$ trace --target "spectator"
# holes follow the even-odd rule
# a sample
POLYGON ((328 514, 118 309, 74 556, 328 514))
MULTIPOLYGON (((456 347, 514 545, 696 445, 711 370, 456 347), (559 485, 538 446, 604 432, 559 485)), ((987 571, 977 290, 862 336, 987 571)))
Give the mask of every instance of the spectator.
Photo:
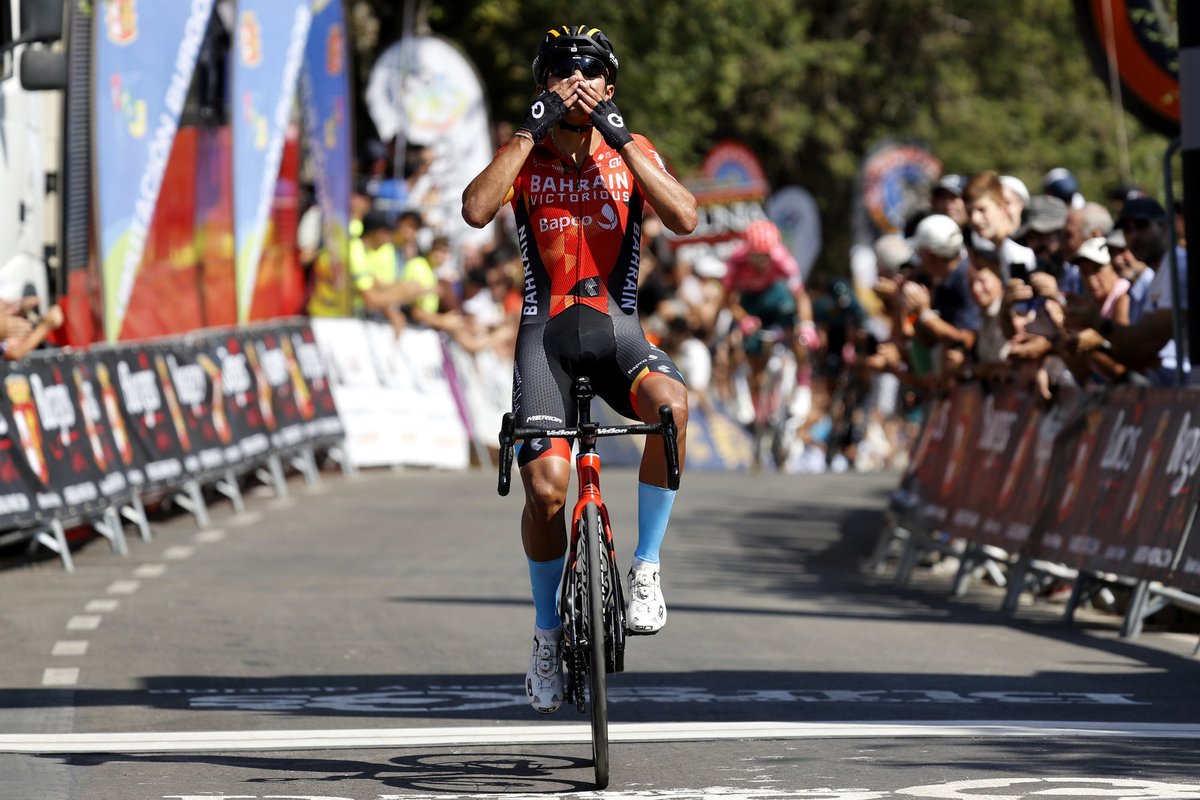
MULTIPOLYGON (((949 217, 935 214, 925 218, 916 228, 913 245, 931 283, 930 289, 915 281, 906 281, 901 290, 904 306, 908 314, 915 316, 915 333, 928 346, 941 346, 943 357, 934 361, 954 370, 963 363, 963 352, 973 348, 980 325, 980 311, 971 297, 968 272, 969 266, 963 252, 963 234, 958 225, 949 217)), ((997 211, 1007 220, 1007 215, 997 203, 997 211)))
POLYGON ((1016 243, 1011 238, 1017 227, 1009 213, 1002 184, 995 172, 983 172, 972 177, 963 192, 973 232, 997 251, 997 260, 1006 283, 1013 279, 1026 280, 1033 271, 1036 259, 1032 250, 1016 243))
POLYGON ((962 198, 965 182, 961 175, 949 174, 941 177, 934 185, 931 195, 931 205, 934 213, 941 214, 949 217, 962 227, 967 225, 968 219, 965 205, 962 198))
POLYGON ((403 330, 404 320, 398 305, 408 301, 412 288, 397 281, 395 249, 392 241, 392 228, 388 217, 383 211, 371 210, 361 220, 361 235, 353 237, 350 244, 349 269, 355 292, 355 311, 363 315, 386 317, 398 335, 403 330))
POLYGON ((1062 167, 1057 167, 1047 172, 1043 179, 1043 193, 1053 196, 1061 200, 1070 208, 1082 208, 1086 200, 1079 192, 1078 181, 1070 171, 1062 167))
MULTIPOLYGON (((1148 289, 1141 317, 1135 325, 1123 326, 1104 319, 1094 328, 1084 329, 1073 337, 1071 347, 1075 352, 1086 354, 1099 350, 1107 350, 1115 360, 1131 370, 1142 372, 1153 385, 1175 386, 1177 370, 1188 380, 1190 365, 1185 355, 1179 359, 1174 338, 1174 295, 1169 248, 1170 223, 1161 204, 1149 197, 1138 197, 1126 202, 1117 221, 1133 257, 1146 264, 1155 264, 1155 276, 1148 289)), ((1176 252, 1176 260, 1181 310, 1187 309, 1187 283, 1186 252, 1176 252)), ((1187 317, 1184 313, 1183 342, 1187 341, 1187 317)))
POLYGON ((1135 324, 1139 322, 1143 314, 1147 293, 1155 275, 1155 270, 1135 257, 1127 247, 1125 236, 1121 228, 1114 228, 1106 238, 1110 255, 1114 268, 1121 277, 1131 283, 1128 295, 1130 299, 1129 312, 1129 324, 1135 324))
MULTIPOLYGON (((1109 320, 1116 324, 1129 325, 1129 281, 1119 276, 1112 265, 1107 242, 1102 236, 1086 240, 1072 258, 1079 267, 1087 293, 1085 300, 1095 308, 1101 320, 1109 320)), ((1091 378, 1104 383, 1109 383, 1124 379, 1127 369, 1102 349, 1085 354, 1082 359, 1077 358, 1067 361, 1078 382, 1083 383, 1091 378)))
POLYGON ((1010 317, 1004 303, 1005 286, 995 250, 969 248, 970 286, 972 298, 980 311, 980 325, 973 352, 976 375, 986 379, 1003 377, 1008 368, 1007 361, 1011 347, 1009 341, 1013 334, 1010 317))
POLYGON ((7 361, 20 361, 44 343, 48 336, 63 325, 64 317, 62 310, 58 305, 53 305, 40 317, 36 314, 37 303, 31 303, 28 307, 22 303, 15 306, 11 313, 0 316, 0 350, 7 361))
POLYGON ((1064 242, 1068 218, 1067 205, 1059 198, 1048 195, 1039 195, 1032 198, 1028 207, 1026 243, 1036 257, 1036 271, 1047 273, 1055 279, 1057 292, 1042 292, 1046 294, 1056 294, 1078 295, 1082 289, 1077 268, 1066 262, 1064 242))
POLYGON ((1024 182, 1014 176, 1004 175, 999 178, 1002 185, 1006 208, 1015 231, 1022 229, 1024 212, 1030 201, 1030 194, 1024 182))

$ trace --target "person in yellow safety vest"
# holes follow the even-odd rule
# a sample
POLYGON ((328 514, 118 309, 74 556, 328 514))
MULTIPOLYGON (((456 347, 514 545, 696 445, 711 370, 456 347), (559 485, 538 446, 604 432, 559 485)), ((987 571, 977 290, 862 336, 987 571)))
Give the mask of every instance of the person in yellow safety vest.
POLYGON ((398 335, 404 328, 405 318, 400 308, 426 292, 424 288, 412 281, 398 280, 396 251, 392 241, 392 222, 386 213, 373 210, 364 215, 361 224, 361 232, 350 241, 350 272, 355 290, 355 312, 368 316, 381 315, 390 322, 398 335))

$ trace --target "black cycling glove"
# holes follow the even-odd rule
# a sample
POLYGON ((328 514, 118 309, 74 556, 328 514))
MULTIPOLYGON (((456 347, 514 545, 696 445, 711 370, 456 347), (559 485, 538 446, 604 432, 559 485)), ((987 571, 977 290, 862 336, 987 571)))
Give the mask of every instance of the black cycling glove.
POLYGON ((531 106, 526 119, 519 129, 530 133, 535 142, 539 142, 548 134, 550 130, 562 117, 567 109, 562 99, 557 93, 548 90, 538 97, 531 106))
POLYGON ((604 100, 596 105, 590 116, 594 126, 602 135, 606 143, 615 150, 620 151, 623 146, 633 140, 632 136, 626 127, 622 116, 615 103, 610 100, 604 100))

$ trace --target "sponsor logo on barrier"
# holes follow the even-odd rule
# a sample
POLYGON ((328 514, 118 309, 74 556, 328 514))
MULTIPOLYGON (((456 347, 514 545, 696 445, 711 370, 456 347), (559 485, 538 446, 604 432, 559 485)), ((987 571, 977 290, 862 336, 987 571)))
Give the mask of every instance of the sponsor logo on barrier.
POLYGON ((1169 489, 1171 498, 1177 497, 1200 467, 1200 427, 1191 426, 1192 415, 1189 411, 1184 416, 1167 464, 1167 477, 1175 476, 1169 489))
POLYGON ((246 394, 252 387, 253 383, 245 354, 241 353, 232 353, 222 346, 216 351, 220 360, 222 380, 226 396, 238 396, 246 394))
POLYGON ((134 371, 126 361, 120 361, 117 366, 118 380, 126 411, 132 415, 144 415, 150 418, 162 408, 162 399, 154 371, 147 369, 134 371))
POLYGON ((40 376, 34 374, 29 377, 34 399, 43 429, 47 433, 59 430, 64 444, 69 440, 70 430, 76 423, 76 413, 67 385, 45 385, 40 376))
POLYGON ((181 366, 173 355, 167 355, 166 362, 171 380, 174 385, 179 402, 183 405, 195 408, 203 404, 207 396, 208 380, 203 368, 198 364, 186 364, 181 366))
POLYGON ((1124 425, 1125 411, 1120 410, 1110 438, 1102 455, 1101 464, 1101 469, 1123 472, 1127 472, 1133 462, 1142 430, 1140 425, 1124 425))
POLYGON ((978 449, 1001 456, 1007 449, 1012 430, 1017 420, 1018 414, 1014 411, 997 411, 994 407, 994 398, 989 396, 985 403, 984 410, 984 420, 978 444, 978 449))

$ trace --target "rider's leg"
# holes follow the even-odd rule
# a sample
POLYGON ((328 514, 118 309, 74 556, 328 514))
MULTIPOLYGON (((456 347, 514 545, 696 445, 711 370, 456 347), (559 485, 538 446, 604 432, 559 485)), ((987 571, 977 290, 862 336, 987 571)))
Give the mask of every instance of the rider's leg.
MULTIPOLYGON (((667 468, 665 448, 660 436, 649 436, 646 441, 639 478, 638 529, 638 543, 630 569, 627 620, 628 629, 634 634, 652 634, 661 630, 666 620, 666 610, 659 579, 660 550, 666 531, 676 492, 667 487, 667 468)), ((681 383, 658 374, 653 380, 643 380, 636 393, 636 406, 640 417, 647 422, 657 421, 659 406, 670 405, 678 429, 679 465, 682 472, 686 448, 686 432, 688 417, 687 388, 681 383)))
POLYGON ((521 474, 526 496, 522 517, 522 540, 527 557, 536 617, 532 651, 526 679, 527 698, 534 710, 544 714, 552 713, 560 707, 564 696, 561 655, 562 625, 557 605, 558 589, 565 561, 566 539, 564 520, 565 499, 570 475, 569 446, 565 440, 541 440, 522 444, 522 455, 529 456, 535 444, 544 454, 521 465, 521 474))
POLYGON ((530 576, 538 627, 545 630, 556 629, 560 623, 557 607, 557 587, 562 574, 566 548, 565 505, 570 476, 569 445, 566 440, 556 439, 547 447, 542 440, 523 444, 522 450, 540 445, 546 449, 544 454, 530 460, 520 468, 526 497, 521 524, 523 547, 529 562, 530 576))

